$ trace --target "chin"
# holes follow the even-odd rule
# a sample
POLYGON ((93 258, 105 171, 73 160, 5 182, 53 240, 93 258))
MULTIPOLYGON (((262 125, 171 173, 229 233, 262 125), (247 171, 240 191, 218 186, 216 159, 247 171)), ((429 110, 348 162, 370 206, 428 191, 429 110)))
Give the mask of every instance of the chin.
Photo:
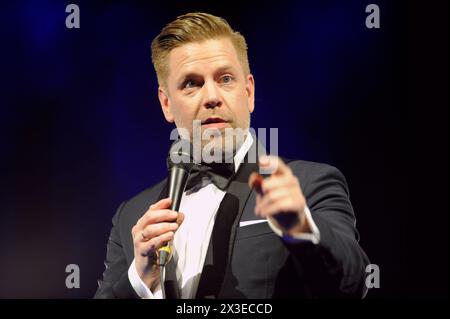
POLYGON ((218 137, 212 137, 208 140, 202 140, 202 157, 203 161, 208 162, 214 161, 215 162, 224 162, 225 159, 232 157, 235 152, 236 145, 230 141, 225 142, 225 138, 220 136, 218 137))

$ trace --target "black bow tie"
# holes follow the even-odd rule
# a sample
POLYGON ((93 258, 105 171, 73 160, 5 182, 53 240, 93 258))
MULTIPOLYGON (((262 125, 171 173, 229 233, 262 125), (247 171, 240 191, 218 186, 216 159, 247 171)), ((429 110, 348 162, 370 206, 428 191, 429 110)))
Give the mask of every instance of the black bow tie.
POLYGON ((214 163, 203 163, 200 165, 195 165, 192 169, 187 182, 185 190, 188 190, 198 185, 201 187, 203 184, 203 180, 204 178, 208 179, 218 187, 219 189, 224 190, 227 188, 230 181, 235 172, 235 167, 234 163, 214 163))

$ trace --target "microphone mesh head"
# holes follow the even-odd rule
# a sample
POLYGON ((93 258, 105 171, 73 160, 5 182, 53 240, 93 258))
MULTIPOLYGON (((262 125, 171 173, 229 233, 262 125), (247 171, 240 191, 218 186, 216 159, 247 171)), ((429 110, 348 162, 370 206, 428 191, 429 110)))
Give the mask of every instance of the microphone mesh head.
POLYGON ((169 170, 174 166, 182 167, 184 169, 189 172, 195 164, 193 158, 193 145, 188 140, 182 139, 178 139, 173 142, 170 148, 169 153, 167 159, 167 167, 169 170))

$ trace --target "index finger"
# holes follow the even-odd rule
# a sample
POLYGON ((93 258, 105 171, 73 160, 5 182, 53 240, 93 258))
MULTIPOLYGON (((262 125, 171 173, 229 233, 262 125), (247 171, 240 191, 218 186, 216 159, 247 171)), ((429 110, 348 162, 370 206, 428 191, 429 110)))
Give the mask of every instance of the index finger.
POLYGON ((266 173, 279 175, 289 173, 291 172, 290 168, 286 165, 282 159, 276 156, 270 155, 261 155, 263 156, 259 157, 259 161, 260 171, 262 171, 262 173, 266 173))
POLYGON ((151 205, 149 208, 151 210, 163 209, 168 208, 170 207, 171 203, 172 202, 170 198, 164 198, 151 205))
POLYGON ((149 211, 159 210, 162 209, 166 209, 170 208, 171 203, 171 199, 169 198, 164 198, 151 205, 150 206, 149 208, 137 222, 136 225, 139 225, 143 223, 144 219, 146 219, 146 216, 149 211))

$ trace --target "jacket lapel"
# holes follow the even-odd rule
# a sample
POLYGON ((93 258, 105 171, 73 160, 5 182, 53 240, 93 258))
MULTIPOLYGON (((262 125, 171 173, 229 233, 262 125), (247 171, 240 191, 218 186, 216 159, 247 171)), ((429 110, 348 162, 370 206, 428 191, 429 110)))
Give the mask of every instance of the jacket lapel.
POLYGON ((236 233, 245 208, 248 200, 252 191, 248 184, 249 178, 252 172, 259 172, 258 163, 258 159, 260 155, 266 154, 266 150, 262 143, 253 134, 253 143, 240 166, 227 191, 229 193, 237 198, 239 202, 239 210, 232 227, 228 251, 228 262, 230 262, 235 240, 236 233))
POLYGON ((241 163, 238 173, 231 183, 227 191, 227 193, 237 198, 239 205, 238 213, 232 226, 230 239, 228 249, 228 261, 230 261, 235 240, 235 235, 245 207, 251 193, 252 189, 248 185, 248 180, 251 173, 257 170, 257 165, 250 163, 241 163))

